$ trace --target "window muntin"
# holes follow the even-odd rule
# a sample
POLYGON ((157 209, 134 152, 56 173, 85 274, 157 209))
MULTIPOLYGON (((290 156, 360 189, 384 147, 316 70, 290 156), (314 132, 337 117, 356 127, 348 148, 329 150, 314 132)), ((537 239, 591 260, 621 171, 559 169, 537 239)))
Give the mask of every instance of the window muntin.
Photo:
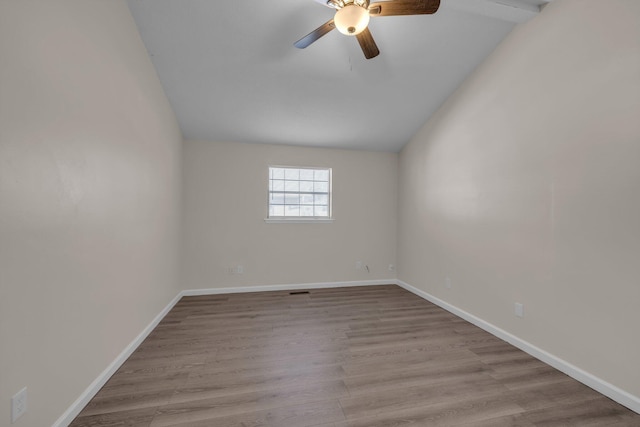
POLYGON ((327 219, 331 217, 331 168, 307 168, 274 166, 269 168, 268 214, 268 218, 296 218, 311 219, 318 218, 327 219))

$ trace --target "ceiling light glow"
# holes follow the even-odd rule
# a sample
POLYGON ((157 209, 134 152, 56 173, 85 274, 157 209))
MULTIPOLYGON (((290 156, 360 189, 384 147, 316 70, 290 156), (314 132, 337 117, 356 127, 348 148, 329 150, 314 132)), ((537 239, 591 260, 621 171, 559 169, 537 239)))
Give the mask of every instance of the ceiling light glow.
POLYGON ((342 34, 354 36, 360 33, 367 28, 370 18, 368 10, 361 6, 352 3, 347 5, 336 12, 334 19, 335 26, 342 34))

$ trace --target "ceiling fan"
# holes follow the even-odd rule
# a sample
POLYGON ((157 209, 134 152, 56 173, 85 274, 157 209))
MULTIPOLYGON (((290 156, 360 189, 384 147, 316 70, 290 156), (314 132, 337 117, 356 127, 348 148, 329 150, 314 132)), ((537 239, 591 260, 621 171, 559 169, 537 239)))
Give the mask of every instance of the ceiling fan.
POLYGON ((366 58, 370 59, 379 55, 379 50, 370 32, 367 27, 370 17, 408 15, 433 14, 438 10, 441 0, 390 0, 371 3, 367 0, 314 0, 337 10, 333 18, 296 42, 294 46, 301 49, 305 48, 335 28, 343 34, 356 37, 366 58))

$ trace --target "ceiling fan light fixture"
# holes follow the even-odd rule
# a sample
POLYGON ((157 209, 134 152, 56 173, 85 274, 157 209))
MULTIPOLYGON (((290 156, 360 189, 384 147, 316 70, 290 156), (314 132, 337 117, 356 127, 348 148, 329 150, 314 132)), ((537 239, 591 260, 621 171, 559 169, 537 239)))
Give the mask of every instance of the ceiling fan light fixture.
POLYGON ((354 36, 362 32, 368 25, 370 18, 369 11, 365 8, 356 4, 351 3, 338 10, 335 15, 334 20, 335 26, 342 34, 354 36))

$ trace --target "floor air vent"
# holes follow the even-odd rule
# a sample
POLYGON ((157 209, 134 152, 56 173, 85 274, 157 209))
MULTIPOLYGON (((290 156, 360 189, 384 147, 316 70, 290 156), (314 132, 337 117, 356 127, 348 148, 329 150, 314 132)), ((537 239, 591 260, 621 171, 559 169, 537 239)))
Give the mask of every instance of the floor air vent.
POLYGON ((309 291, 293 291, 288 293, 291 295, 296 295, 305 294, 309 294, 309 291))

